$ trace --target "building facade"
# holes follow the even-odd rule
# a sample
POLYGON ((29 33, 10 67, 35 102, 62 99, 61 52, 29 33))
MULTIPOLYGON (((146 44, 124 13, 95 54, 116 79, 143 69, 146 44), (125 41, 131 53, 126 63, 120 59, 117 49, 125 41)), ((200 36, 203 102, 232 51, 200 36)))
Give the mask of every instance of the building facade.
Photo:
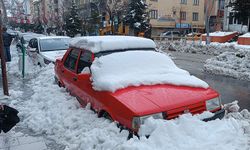
POLYGON ((222 31, 223 29, 224 14, 225 0, 205 0, 205 4, 204 8, 205 10, 208 9, 208 15, 210 16, 209 23, 209 31, 211 32, 218 31, 222 31))
POLYGON ((204 0, 146 0, 147 5, 148 3, 149 8, 149 12, 150 22, 152 26, 152 34, 153 36, 157 36, 161 33, 168 30, 178 30, 184 33, 188 33, 192 31, 197 32, 204 32, 205 28, 204 19, 204 0))
POLYGON ((227 7, 228 3, 229 5, 230 0, 225 0, 224 19, 224 23, 223 27, 225 31, 236 31, 240 33, 244 33, 250 31, 250 19, 246 20, 241 20, 237 18, 233 17, 234 11, 233 13, 233 8, 231 7, 227 7))

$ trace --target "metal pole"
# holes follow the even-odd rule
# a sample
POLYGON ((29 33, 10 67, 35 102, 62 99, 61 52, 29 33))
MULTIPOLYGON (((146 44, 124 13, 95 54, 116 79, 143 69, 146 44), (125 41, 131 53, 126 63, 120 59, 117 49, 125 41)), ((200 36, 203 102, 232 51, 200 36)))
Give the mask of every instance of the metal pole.
POLYGON ((3 89, 4 95, 5 95, 9 96, 8 85, 7 79, 6 64, 5 58, 3 45, 2 30, 2 15, 0 10, 0 51, 1 61, 2 77, 3 89))
POLYGON ((22 49, 22 53, 23 53, 22 58, 23 62, 22 60, 22 76, 24 79, 25 73, 25 48, 23 44, 23 40, 21 43, 22 49))

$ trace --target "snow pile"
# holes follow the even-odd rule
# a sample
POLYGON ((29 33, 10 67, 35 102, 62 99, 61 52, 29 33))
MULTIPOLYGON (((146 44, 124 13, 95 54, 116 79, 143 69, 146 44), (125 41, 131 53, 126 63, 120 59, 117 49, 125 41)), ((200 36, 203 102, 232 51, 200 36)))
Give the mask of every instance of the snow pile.
POLYGON ((236 121, 235 119, 231 118, 223 120, 216 120, 208 122, 204 122, 194 116, 194 117, 189 114, 180 116, 178 119, 166 121, 167 120, 154 120, 153 118, 149 118, 142 127, 141 131, 151 129, 150 136, 148 139, 142 136, 140 140, 134 138, 130 140, 121 146, 120 145, 121 149, 142 149, 147 150, 158 149, 185 150, 197 150, 201 149, 208 150, 219 150, 217 149, 226 150, 235 150, 239 148, 239 144, 241 150, 247 150, 247 142, 246 137, 242 128, 241 124, 236 121))
POLYGON ((250 51, 248 50, 240 50, 236 52, 224 52, 224 53, 220 55, 207 60, 204 66, 204 70, 208 72, 216 74, 220 74, 233 77, 238 79, 245 80, 249 80, 250 82, 250 51))
POLYGON ((125 88, 129 86, 151 85, 160 84, 164 84, 181 85, 186 86, 197 87, 208 88, 208 84, 201 80, 189 74, 188 72, 177 67, 171 59, 166 55, 162 53, 151 51, 129 51, 116 53, 96 58, 91 67, 93 84, 92 84, 94 89, 100 91, 109 91, 114 92, 119 89, 125 88))
POLYGON ((224 44, 214 42, 208 45, 204 44, 203 42, 195 41, 196 42, 182 40, 178 41, 174 41, 172 42, 168 40, 163 40, 165 41, 156 41, 158 49, 165 51, 167 50, 174 51, 189 53, 193 53, 213 55, 217 56, 218 55, 226 51, 236 51, 237 47, 236 48, 236 43, 222 43, 224 44))
MULTIPOLYGON (((238 32, 225 32, 217 31, 215 32, 209 33, 209 36, 225 36, 237 33, 238 32)), ((206 34, 202 34, 202 36, 206 36, 206 34)))
MULTIPOLYGON (((19 55, 17 51, 15 46, 13 44, 10 49, 11 49, 11 55, 12 59, 11 62, 7 62, 7 68, 8 74, 19 76, 22 76, 22 54, 21 52, 19 57, 18 55, 19 55)), ((32 59, 29 56, 25 55, 25 78, 32 78, 33 76, 41 71, 41 68, 38 66, 34 66, 33 63, 32 59)))
POLYGON ((249 33, 244 33, 246 34, 240 36, 238 37, 250 38, 250 32, 247 32, 249 33))
POLYGON ((67 147, 64 149, 107 149, 111 147, 115 147, 120 142, 126 141, 128 135, 128 131, 123 131, 121 134, 119 129, 117 128, 115 123, 111 123, 107 120, 103 118, 98 118, 94 112, 90 110, 90 105, 86 108, 81 108, 77 100, 73 97, 66 93, 65 89, 61 89, 55 84, 53 84, 54 80, 53 73, 53 65, 51 64, 45 68, 38 76, 38 77, 31 81, 30 85, 34 91, 34 95, 28 100, 20 104, 19 101, 12 101, 12 105, 14 105, 19 110, 22 121, 20 124, 22 126, 27 127, 33 131, 37 136, 42 134, 54 140, 59 144, 65 145, 67 147))
POLYGON ((101 51, 119 50, 126 49, 146 48, 156 48, 154 41, 144 38, 129 36, 86 36, 84 37, 77 37, 72 39, 70 43, 70 47, 74 47, 78 48, 85 49, 92 51, 93 53, 97 53, 101 51))

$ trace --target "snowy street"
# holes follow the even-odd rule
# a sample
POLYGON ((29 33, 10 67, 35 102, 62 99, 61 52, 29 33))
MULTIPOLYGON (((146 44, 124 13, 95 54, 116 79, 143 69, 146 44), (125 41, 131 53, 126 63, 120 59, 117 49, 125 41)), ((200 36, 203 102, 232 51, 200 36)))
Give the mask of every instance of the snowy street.
POLYGON ((167 51, 171 56, 176 64, 177 65, 181 68, 187 70, 192 74, 198 77, 207 82, 221 94, 222 102, 225 103, 229 103, 235 100, 239 100, 239 106, 244 109, 245 107, 246 109, 250 108, 250 103, 249 99, 250 95, 250 81, 244 81, 225 76, 219 75, 214 75, 203 71, 203 67, 205 63, 206 60, 211 58, 213 57, 212 55, 200 54, 183 53, 179 52, 167 51))
MULTIPOLYGON (((144 149, 148 150, 155 149, 187 150, 202 149, 209 150, 213 149, 232 150, 246 150, 250 148, 249 142, 250 140, 250 113, 246 110, 238 112, 236 103, 226 109, 232 111, 232 113, 227 114, 225 118, 221 120, 217 120, 206 122, 200 120, 213 114, 207 112, 201 115, 195 116, 188 114, 183 115, 179 118, 172 120, 155 120, 151 118, 146 121, 145 125, 142 126, 139 135, 141 136, 140 140, 136 137, 127 141, 128 131, 124 130, 120 132, 115 123, 111 123, 106 119, 97 117, 95 113, 91 111, 89 105, 85 108, 81 108, 77 100, 68 94, 65 89, 58 87, 54 82, 54 66, 51 64, 41 69, 36 66, 29 65, 28 74, 23 80, 18 71, 18 56, 14 47, 12 47, 12 53, 13 61, 9 64, 10 68, 8 72, 10 91, 11 96, 0 99, 0 102, 8 104, 16 108, 20 113, 21 122, 9 133, 5 136, 0 136, 0 143, 9 139, 17 139, 19 144, 14 144, 10 141, 4 147, 0 147, 0 150, 13 149, 29 149, 37 144, 36 148, 41 149, 72 150, 85 149, 89 150, 94 149, 106 149, 137 150, 144 149), (148 139, 143 136, 148 134, 152 135, 148 139), (25 143, 25 139, 31 140, 25 143)), ((193 55, 182 53, 172 53, 171 55, 178 66, 187 70, 206 81, 221 93, 224 104, 239 99, 239 105, 243 108, 249 108, 249 103, 247 103, 247 97, 249 97, 249 84, 245 82, 226 77, 210 75, 202 72, 200 68, 206 59, 211 56, 202 55, 202 58, 193 55), (236 86, 243 89, 239 95, 236 86), (228 83, 232 84, 231 88, 228 83), (185 58, 193 58, 190 60, 185 58)))

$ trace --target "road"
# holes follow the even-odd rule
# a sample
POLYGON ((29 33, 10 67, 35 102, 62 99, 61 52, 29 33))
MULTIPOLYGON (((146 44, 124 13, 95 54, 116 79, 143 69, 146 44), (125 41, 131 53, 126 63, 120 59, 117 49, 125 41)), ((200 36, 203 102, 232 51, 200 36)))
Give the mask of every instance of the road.
POLYGON ((203 71, 203 66, 206 60, 213 57, 209 55, 197 54, 184 53, 169 51, 166 52, 170 54, 177 66, 183 69, 187 70, 192 74, 205 81, 213 88, 218 91, 221 95, 222 102, 224 103, 228 103, 237 100, 239 101, 239 106, 243 109, 250 109, 250 82, 248 81, 244 81, 220 75, 214 75, 207 73, 203 71))

